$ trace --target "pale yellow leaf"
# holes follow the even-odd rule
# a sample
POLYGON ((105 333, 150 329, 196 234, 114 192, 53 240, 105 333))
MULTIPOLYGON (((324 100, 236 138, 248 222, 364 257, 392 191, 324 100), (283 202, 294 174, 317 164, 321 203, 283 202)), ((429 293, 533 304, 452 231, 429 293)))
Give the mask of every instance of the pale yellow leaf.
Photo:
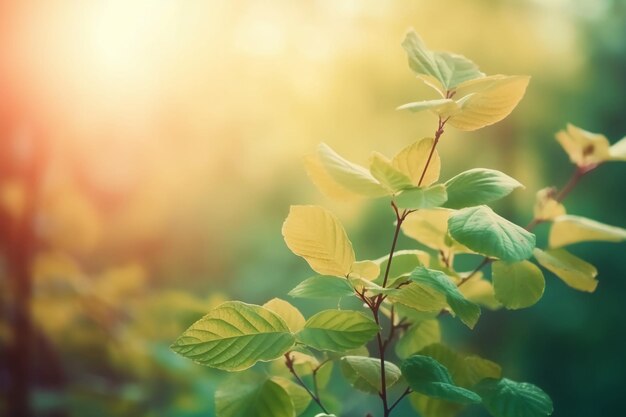
POLYGON ((352 266, 350 274, 351 277, 359 277, 368 280, 374 280, 379 276, 380 272, 380 268, 379 264, 369 260, 363 261, 355 262, 352 266))
POLYGON ((562 130, 557 133, 556 138, 570 158, 571 162, 580 167, 584 167, 601 163, 610 159, 609 148, 610 144, 607 138, 603 135, 586 131, 568 123, 566 130, 562 130))
POLYGON ((565 207, 559 202, 555 200, 556 191, 553 187, 550 187, 539 190, 537 193, 534 208, 534 218, 541 221, 550 220, 556 217, 561 216, 566 214, 565 207))
POLYGON ((563 249, 558 249, 543 251, 535 247, 534 255, 538 262, 544 267, 553 273, 571 287, 581 291, 592 292, 596 289, 598 282, 596 279, 597 271, 595 267, 563 249))
POLYGON ((286 301, 279 298, 273 298, 264 304, 263 307, 275 313, 283 319, 293 334, 296 333, 303 328, 306 321, 305 319, 298 309, 286 301))
POLYGON ((472 131, 495 123, 503 119, 510 114, 524 96, 530 77, 526 76, 516 76, 494 75, 487 77, 466 81, 457 86, 455 97, 460 105, 461 110, 450 117, 448 124, 464 131, 472 131))
POLYGON ((610 159, 613 160, 626 161, 626 137, 624 137, 609 148, 610 159))
POLYGON ((297 255, 303 257, 309 264, 313 270, 323 275, 345 276, 349 274, 352 266, 355 261, 355 256, 352 245, 347 236, 343 227, 337 218, 330 211, 318 206, 291 206, 289 214, 282 227, 282 233, 286 243, 290 250, 297 255))
POLYGON ((449 209, 444 209, 439 208, 435 209, 423 209, 410 214, 405 220, 402 225, 402 230, 404 234, 433 249, 441 250, 447 253, 451 248, 458 252, 472 253, 472 251, 452 239, 448 234, 448 218, 456 211, 449 209))
MULTIPOLYGON (((419 185, 419 181, 424 169, 434 142, 434 138, 424 138, 403 149, 395 156, 391 162, 392 166, 409 177, 414 185, 419 185)), ((441 166, 440 158, 436 149, 433 154, 427 170, 423 180, 421 186, 428 186, 436 182, 439 178, 441 166)))
POLYGON ((583 217, 569 215, 566 215, 555 218, 549 236, 549 247, 556 248, 580 242, 589 241, 601 241, 620 242, 626 240, 626 230, 618 227, 608 225, 583 217))
POLYGON ((327 145, 322 142, 318 147, 318 157, 323 166, 328 173, 338 184, 352 192, 368 197, 381 197, 389 194, 387 190, 378 182, 367 169, 359 165, 353 163, 343 158, 327 145))
POLYGON ((502 304, 495 298, 495 294, 492 283, 483 278, 482 273, 478 272, 467 281, 463 285, 459 287, 460 292, 470 301, 474 302, 491 310, 495 310, 501 308, 502 304))
POLYGON ((340 200, 355 200, 363 197, 362 196, 349 190, 337 183, 334 179, 326 170, 324 166, 321 162, 317 154, 306 155, 304 159, 305 168, 309 177, 316 187, 325 195, 330 198, 340 200))

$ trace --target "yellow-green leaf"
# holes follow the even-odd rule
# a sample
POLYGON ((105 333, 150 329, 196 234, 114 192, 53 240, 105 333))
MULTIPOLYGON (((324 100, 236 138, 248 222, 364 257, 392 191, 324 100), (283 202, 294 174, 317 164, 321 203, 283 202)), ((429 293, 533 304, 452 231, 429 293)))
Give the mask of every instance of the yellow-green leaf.
MULTIPOLYGON (((419 182, 427 162, 434 143, 434 138, 424 138, 403 149, 393 158, 391 162, 392 166, 409 177, 414 185, 419 186, 419 182)), ((421 186, 428 186, 436 182, 439 178, 441 166, 440 157, 436 148, 433 152, 428 168, 422 180, 421 186)))
POLYGON ((343 158, 327 145, 323 143, 318 146, 318 156, 320 161, 328 173, 334 180, 337 183, 347 190, 368 197, 379 197, 390 194, 372 175, 367 169, 359 165, 353 163, 343 158))
POLYGON ((308 407, 312 399, 305 388, 286 378, 275 376, 271 378, 271 381, 277 384, 283 388, 289 396, 293 404, 295 411, 295 416, 302 414, 308 407))
POLYGON ((340 352, 360 347, 373 338, 379 329, 378 325, 372 320, 360 312, 345 310, 325 310, 316 314, 307 320, 304 328, 297 334, 298 340, 306 345, 319 350, 324 350, 340 352))
POLYGON ((400 338, 397 342, 395 347, 395 351, 398 357, 402 359, 406 358, 418 352, 428 345, 435 343, 440 342, 441 338, 441 331, 439 321, 435 319, 429 319, 417 323, 411 326, 400 338))
POLYGON ((469 300, 487 308, 491 310, 496 310, 502 307, 501 303, 496 298, 492 283, 483 278, 481 273, 478 272, 463 284, 459 289, 464 296, 469 300))
POLYGON ((549 247, 556 248, 580 242, 589 241, 599 241, 620 242, 626 240, 626 229, 608 225, 584 217, 569 215, 564 215, 554 219, 550 232, 549 239, 549 247))
POLYGON ((322 194, 323 194, 330 198, 340 200, 354 200, 364 197, 357 193, 353 192, 342 186, 330 175, 322 163, 317 153, 309 155, 307 155, 304 159, 305 168, 310 179, 322 194))
MULTIPOLYGON (((358 356, 345 356, 341 358, 341 369, 343 374, 353 387, 359 390, 372 394, 378 394, 381 390, 382 383, 381 378, 381 361, 377 358, 358 356)), ((401 376, 401 370, 394 364, 385 360, 385 377, 386 387, 390 388, 398 381, 401 376)))
POLYGON ((597 271, 595 267, 563 249, 556 249, 544 251, 537 248, 534 251, 534 256, 541 265, 553 273, 571 287, 581 291, 594 292, 598 283, 596 279, 597 271))
POLYGON ((374 177, 392 193, 394 193, 404 189, 413 187, 413 185, 410 178, 406 175, 392 166, 391 162, 380 153, 374 152, 371 157, 370 162, 370 171, 373 177, 374 177))
POLYGON ((508 263, 500 261, 495 261, 492 266, 492 280, 496 299, 502 303, 508 309, 519 309, 528 307, 536 303, 542 297, 545 287, 545 280, 542 272, 536 265, 528 261, 524 261, 512 263, 508 263))
POLYGON ((397 206, 401 208, 412 209, 424 209, 440 207, 447 201, 448 196, 446 191, 446 187, 442 184, 439 184, 428 187, 420 188, 418 187, 405 190, 395 198, 397 206))
POLYGON ((626 161, 626 137, 624 137, 609 148, 609 153, 611 160, 622 161, 626 161))
POLYGON ((435 99, 431 100, 428 100, 408 103, 397 107, 397 110, 408 110, 412 112, 419 112, 427 110, 433 111, 434 113, 439 114, 453 113, 459 110, 457 103, 451 99, 435 99))
POLYGON ((451 114, 448 124, 461 130, 468 131, 475 130, 499 122, 511 113, 524 96, 530 77, 526 76, 515 76, 496 75, 467 81, 459 85, 456 90, 457 103, 462 101, 461 110, 451 114))
POLYGON ((609 150, 610 144, 607 138, 603 135, 586 131, 571 124, 567 124, 566 130, 561 130, 556 134, 556 138, 570 158, 571 162, 580 167, 586 167, 592 165, 598 164, 610 159, 610 152, 609 150))
POLYGON ((264 304, 263 307, 275 313, 283 319, 288 326, 292 333, 296 333, 303 328, 306 320, 302 315, 299 310, 288 302, 279 298, 273 298, 264 304))
POLYGON ((295 417, 294 401, 290 398, 290 393, 278 382, 272 378, 261 380, 249 376, 245 378, 236 378, 226 381, 215 393, 216 417, 295 417))
POLYGON ((345 276, 349 274, 352 266, 355 261, 355 255, 351 243, 338 219, 330 211, 318 206, 291 206, 289 214, 282 227, 282 233, 285 241, 290 250, 297 255, 303 257, 309 264, 313 270, 323 275, 345 276))
POLYGON ((452 247, 455 251, 462 252, 472 252, 448 236, 448 220, 455 211, 448 209, 432 209, 420 210, 409 215, 402 224, 402 230, 405 235, 416 240, 424 245, 436 250, 449 251, 452 247))
POLYGON ((293 346, 295 339, 285 321, 273 312, 263 307, 234 301, 221 304, 191 326, 177 339, 171 347, 175 352, 205 366, 231 371, 239 371, 249 368, 258 361, 272 361, 285 353, 293 346))

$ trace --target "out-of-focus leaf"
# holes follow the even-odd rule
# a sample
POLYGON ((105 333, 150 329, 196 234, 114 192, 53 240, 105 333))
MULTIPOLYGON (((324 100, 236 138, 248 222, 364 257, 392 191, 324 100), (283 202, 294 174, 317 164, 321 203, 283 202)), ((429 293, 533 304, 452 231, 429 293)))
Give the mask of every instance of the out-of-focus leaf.
POLYGON ((592 265, 570 253, 564 249, 556 249, 544 251, 537 248, 534 251, 534 256, 541 265, 553 273, 571 287, 581 291, 592 292, 596 289, 598 282, 596 279, 597 273, 597 269, 592 265))
POLYGON ((512 263, 498 261, 493 263, 492 268, 492 280, 496 299, 502 303, 507 309, 519 309, 528 307, 539 301, 543 295, 545 287, 545 280, 541 271, 536 265, 528 261, 524 261, 512 263))
POLYGON ((474 387, 475 391, 482 397, 483 403, 489 412, 495 417, 544 417, 552 414, 553 410, 553 405, 549 396, 542 390, 533 384, 516 382, 505 378, 499 379, 488 378, 483 380, 474 387))
POLYGON ((370 159, 370 171, 373 177, 375 178, 392 193, 405 189, 413 187, 413 185, 410 178, 402 172, 396 169, 387 158, 385 158, 381 153, 374 152, 370 159))
POLYGON ((556 248, 580 242, 591 241, 599 241, 620 242, 626 240, 626 229, 608 225, 584 217, 569 215, 564 215, 554 219, 550 232, 549 239, 549 247, 556 248))
POLYGON ((244 380, 243 378, 238 378, 227 382, 218 389, 215 394, 215 404, 217 417, 295 417, 295 412, 294 403, 290 397, 288 392, 278 383, 271 379, 259 381, 244 380))
POLYGON ((417 353, 425 347, 431 344, 439 342, 441 339, 441 331, 439 321, 435 319, 431 319, 429 320, 425 320, 412 325, 399 339, 396 343, 395 350, 396 353, 399 358, 403 359, 417 353))
POLYGON ((405 190, 395 198, 397 206, 401 208, 412 209, 428 209, 442 206, 446 202, 447 198, 446 187, 441 184, 423 188, 414 188, 405 190))

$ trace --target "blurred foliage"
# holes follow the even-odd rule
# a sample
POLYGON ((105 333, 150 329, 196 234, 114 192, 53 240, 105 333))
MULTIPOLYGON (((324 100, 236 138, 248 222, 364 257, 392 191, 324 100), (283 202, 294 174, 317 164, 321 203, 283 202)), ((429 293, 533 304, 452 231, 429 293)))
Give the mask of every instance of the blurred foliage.
MULTIPOLYGON (((32 314, 36 327, 32 352, 33 408, 40 416, 210 416, 215 383, 224 376, 177 357, 167 348, 179 333, 225 297, 261 304, 275 296, 282 297, 308 274, 305 264, 289 254, 279 233, 290 203, 321 202, 339 214, 362 257, 375 257, 387 250, 392 217, 382 201, 365 209, 328 202, 308 183, 300 158, 324 140, 351 160, 364 161, 372 148, 388 155, 435 130, 435 118, 393 111, 398 105, 427 94, 406 69, 405 56, 399 44, 407 28, 415 27, 431 47, 457 51, 483 64, 483 72, 533 75, 526 98, 507 121, 474 134, 449 132, 440 147, 443 179, 476 165, 502 169, 528 187, 496 208, 521 224, 531 219, 534 191, 548 185, 562 185, 571 172, 569 162, 552 136, 569 121, 590 131, 604 132, 612 143, 625 134, 626 4, 623 0, 494 0, 291 2, 246 0, 149 4, 142 0, 87 5, 70 0, 50 3, 4 2, 0 7, 0 87, 5 94, 0 107, 0 147, 3 163, 19 154, 4 144, 23 129, 48 148, 33 221, 40 243, 32 260, 32 314)), ((626 288, 626 268, 620 258, 624 246, 579 244, 572 250, 599 267, 599 286, 593 296, 572 291, 557 279, 549 279, 544 299, 533 310, 487 313, 474 333, 444 319, 443 337, 447 343, 501 363, 511 377, 535 382, 553 397, 557 416, 618 415, 621 408, 620 387, 626 367, 621 357, 626 344, 618 314, 626 288)), ((621 167, 607 165, 585 179, 567 201, 568 211, 626 227, 621 167)), ((13 296, 6 253, 0 254, 0 385, 7 388, 6 347, 13 337, 10 321, 13 296)), ((9 223, 19 218, 28 188, 19 175, 0 170, 0 210, 9 223)), ((330 380, 345 415, 362 415, 369 405, 347 395, 349 387, 330 380)), ((402 237, 398 247, 411 248, 409 240, 402 237)), ((546 240, 545 228, 538 227, 538 238, 546 240)), ((0 414, 8 399, 0 397, 0 414)), ((313 306, 297 303, 306 313, 313 306)))

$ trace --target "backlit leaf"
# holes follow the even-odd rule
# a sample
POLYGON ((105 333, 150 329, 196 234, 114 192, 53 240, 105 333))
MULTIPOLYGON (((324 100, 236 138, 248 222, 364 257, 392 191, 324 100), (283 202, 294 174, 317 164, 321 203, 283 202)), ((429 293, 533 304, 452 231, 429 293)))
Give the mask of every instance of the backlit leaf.
POLYGON ((595 267, 563 249, 556 249, 544 251, 537 248, 534 251, 534 256, 541 265, 553 273, 571 287, 581 291, 594 292, 598 283, 596 279, 597 271, 595 267))
POLYGON ((542 221, 551 220, 555 218, 566 214, 565 207, 555 199, 556 195, 556 191, 553 187, 549 187, 539 190, 537 193, 534 208, 534 218, 542 221))
POLYGON ((304 158, 304 165, 307 173, 310 179, 319 190, 322 193, 328 197, 334 199, 347 201, 359 199, 363 197, 362 195, 349 190, 340 184, 330 175, 321 161, 318 154, 317 153, 308 155, 304 158))
POLYGON ((501 172, 494 170, 482 168, 476 168, 464 172, 447 181, 445 184, 448 196, 446 207, 455 209, 480 205, 492 202, 504 197, 517 188, 523 187, 521 183, 507 175, 501 172))
POLYGON ((300 331, 297 335, 298 340, 303 343, 318 350, 326 350, 340 352, 356 348, 362 346, 372 338, 378 332, 379 328, 377 324, 360 312, 345 310, 326 310, 316 314, 307 320, 304 329, 300 331))
POLYGON ((452 126, 464 131, 472 131, 499 122, 511 113, 524 96, 530 77, 526 76, 515 76, 495 75, 488 77, 466 81, 457 87, 455 97, 460 105, 461 110, 451 115, 447 123, 452 126))
POLYGON ((394 193, 407 188, 411 188, 413 185, 410 178, 406 175, 392 166, 391 162, 380 153, 374 152, 371 157, 370 162, 370 171, 373 177, 374 177, 385 187, 392 193, 394 193))
POLYGON ((408 103, 397 107, 397 110, 408 110, 412 112, 419 112, 423 111, 428 110, 432 111, 438 114, 443 113, 452 113, 458 110, 458 106, 454 100, 450 99, 435 99, 431 100, 428 100, 408 103))
POLYGON ((319 206, 291 206, 289 214, 282 227, 282 233, 287 245, 292 252, 304 258, 315 271, 323 275, 346 276, 350 271, 355 259, 354 251, 342 225, 336 217, 329 211, 319 206))
POLYGON ((353 290, 347 279, 331 276, 314 276, 306 279, 289 292, 289 296, 300 298, 341 298, 341 297, 353 295, 353 290))
POLYGON ((398 289, 386 289, 386 293, 391 301, 402 304, 415 310, 422 312, 428 312, 437 313, 447 306, 445 295, 430 286, 425 284, 413 282, 398 289))
POLYGON ((610 159, 610 144, 607 138, 603 135, 586 131, 568 123, 566 130, 561 130, 556 134, 556 138, 570 158, 570 161, 580 167, 598 164, 610 159))
POLYGON ((418 267, 410 274, 410 279, 416 283, 428 286, 444 295, 448 304, 454 313, 458 315, 462 322, 466 324, 470 329, 474 327, 480 315, 480 307, 472 302, 466 299, 459 290, 456 285, 447 275, 440 271, 428 269, 424 267, 418 267))
POLYGON ((442 86, 444 90, 451 90, 459 84, 465 81, 477 78, 484 77, 484 75, 473 62, 463 56, 444 52, 437 52, 428 50, 419 36, 412 29, 406 36, 402 44, 408 56, 409 61, 409 65, 415 73, 431 76, 437 80, 442 86))
POLYGON ((263 307, 275 313, 283 319, 293 334, 304 328, 305 320, 299 310, 288 302, 279 298, 273 298, 264 304, 263 307))
POLYGON ((359 165, 353 163, 343 158, 339 155, 327 145, 323 143, 318 146, 318 158, 330 176, 340 185, 344 188, 355 193, 368 197, 380 197, 389 194, 387 190, 377 181, 367 169, 359 165))
POLYGON ((403 149, 392 159, 391 164, 398 170, 402 172, 409 177, 415 186, 428 186, 436 182, 439 178, 441 166, 440 157, 437 150, 434 150, 421 184, 418 183, 426 166, 427 161, 433 146, 434 138, 424 138, 403 149))
POLYGON ((495 294, 493 286, 491 282, 483 278, 481 273, 479 272, 463 284, 459 289, 466 299, 492 310, 496 310, 502 307, 502 304, 495 298, 495 294))
POLYGON ((308 407, 312 399, 306 390, 301 386, 290 380, 286 378, 275 376, 271 378, 271 381, 281 386, 287 393, 293 404, 295 412, 295 416, 302 414, 308 407))
POLYGON ((611 161, 612 160, 622 161, 626 161, 626 137, 624 137, 609 148, 609 153, 611 161))
MULTIPOLYGON (((353 387, 361 391, 373 394, 377 394, 382 390, 381 371, 381 364, 380 359, 360 356, 345 356, 341 358, 341 369, 343 374, 353 387)), ((385 375, 386 387, 389 388, 395 384, 401 376, 401 370, 394 364, 385 360, 385 375)))
POLYGON ((361 261, 355 262, 352 266, 350 274, 351 277, 359 277, 368 280, 374 280, 379 276, 380 272, 380 267, 376 262, 367 260, 365 261, 361 261))
POLYGON ((453 210, 436 208, 438 209, 428 209, 420 210, 410 214, 405 220, 402 225, 402 230, 404 234, 429 247, 436 250, 448 251, 452 248, 456 251, 465 252, 469 250, 450 238, 448 234, 448 221, 450 217, 454 212, 453 210))
POLYGON ((462 244, 475 251, 484 255, 491 256, 507 261, 520 261, 530 257, 535 246, 535 235, 514 224, 498 215, 485 205, 463 209, 452 215, 448 221, 449 231, 452 237, 462 244))
MULTIPOLYGON (((421 265, 428 266, 430 255, 426 252, 418 250, 402 250, 394 252, 388 278, 392 281, 397 278, 403 276, 408 276, 412 270, 421 265)), ((389 259, 389 255, 386 255, 374 261, 379 264, 380 274, 376 282, 382 283, 389 259)))
POLYGON ((272 361, 285 353, 293 346, 295 339, 286 323, 275 313, 265 308, 236 301, 232 301, 221 304, 191 326, 177 339, 171 347, 174 351, 203 365, 225 370, 236 371, 247 369, 259 361, 272 361))
POLYGON ((543 417, 551 415, 553 411, 553 405, 549 396, 543 391, 533 384, 516 382, 505 378, 499 379, 495 379, 490 378, 482 381, 474 387, 475 391, 482 397, 484 405, 493 417, 543 417))
POLYGON ((554 219, 550 232, 549 239, 549 247, 556 248, 580 242, 591 241, 599 241, 620 242, 626 240, 626 229, 608 225, 584 217, 569 215, 564 215, 554 219))
POLYGON ((492 280, 496 299, 502 303, 507 309, 517 309, 529 307, 541 299, 545 288, 545 280, 541 271, 536 265, 528 261, 524 261, 512 263, 498 261, 493 263, 492 268, 492 280))
POLYGON ((480 397, 472 391, 460 387, 455 384, 446 367, 431 357, 420 355, 414 355, 403 361, 401 368, 402 374, 413 391, 432 397, 463 404, 480 403, 481 401, 480 397))

